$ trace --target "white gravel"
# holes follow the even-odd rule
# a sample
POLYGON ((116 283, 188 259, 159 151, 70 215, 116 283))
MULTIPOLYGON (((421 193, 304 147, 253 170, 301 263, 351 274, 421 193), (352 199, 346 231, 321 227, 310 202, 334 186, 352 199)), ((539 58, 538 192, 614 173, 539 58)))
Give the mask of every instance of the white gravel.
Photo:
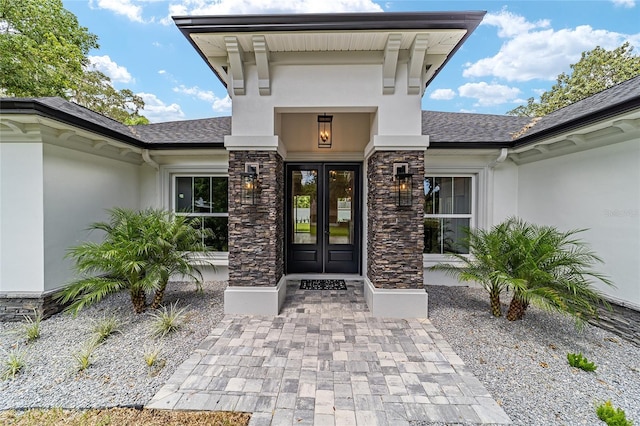
MULTIPOLYGON (((428 286, 430 319, 449 343, 517 425, 602 425, 594 413, 596 405, 608 400, 625 411, 629 419, 640 425, 640 348, 608 332, 589 325, 581 332, 576 331, 572 320, 531 307, 523 321, 509 322, 504 318, 494 318, 490 315, 487 295, 480 288, 428 286), (595 373, 589 373, 569 367, 566 360, 567 352, 580 352, 599 367, 595 373)), ((26 370, 12 380, 0 381, 0 409, 39 407, 78 408, 145 405, 222 317, 224 282, 205 282, 204 293, 196 293, 194 284, 170 283, 165 300, 167 304, 179 300, 179 306, 189 305, 188 321, 180 332, 157 340, 150 336, 151 316, 133 314, 127 293, 115 295, 98 304, 84 310, 75 318, 66 314, 60 314, 42 322, 42 337, 28 346, 19 334, 20 324, 0 323, 0 348, 5 352, 16 346, 26 351, 26 370), (112 336, 95 351, 95 363, 84 372, 78 373, 72 356, 91 335, 91 320, 112 314, 126 322, 120 334, 112 336), (161 357, 167 364, 158 371, 150 370, 143 361, 143 346, 160 342, 163 346, 161 357)), ((503 302, 509 302, 509 295, 503 295, 503 302)), ((6 354, 0 353, 0 359, 5 360, 6 354)))
MULTIPOLYGON (((614 406, 622 408, 635 424, 640 424, 640 348, 602 329, 589 325, 581 332, 575 329, 573 320, 531 306, 522 321, 510 322, 505 319, 490 316, 488 295, 480 288, 428 286, 430 319, 461 358, 517 425, 605 425, 595 415, 595 406, 610 399, 614 406), (597 365, 597 371, 589 373, 569 366, 566 357, 568 352, 580 353, 597 365)), ((502 296, 502 304, 509 303, 511 294, 502 296)))
POLYGON ((151 324, 153 320, 150 315, 133 313, 128 293, 124 292, 109 297, 97 304, 81 311, 77 317, 66 314, 59 314, 41 322, 41 338, 27 345, 19 323, 0 323, 0 359, 3 363, 7 356, 7 352, 15 348, 25 352, 26 369, 12 380, 0 381, 0 409, 17 409, 38 407, 86 408, 120 406, 138 406, 146 404, 177 368, 208 334, 223 316, 223 292, 227 282, 205 282, 201 293, 195 291, 195 283, 169 283, 164 301, 166 305, 177 301, 179 307, 187 306, 185 325, 175 333, 158 339, 151 336, 151 324), (120 332, 111 336, 95 350, 94 364, 83 372, 77 372, 77 363, 72 357, 91 336, 92 320, 115 314, 124 324, 120 332), (162 346, 160 357, 165 366, 159 369, 150 369, 143 360, 144 347, 158 345, 162 346))

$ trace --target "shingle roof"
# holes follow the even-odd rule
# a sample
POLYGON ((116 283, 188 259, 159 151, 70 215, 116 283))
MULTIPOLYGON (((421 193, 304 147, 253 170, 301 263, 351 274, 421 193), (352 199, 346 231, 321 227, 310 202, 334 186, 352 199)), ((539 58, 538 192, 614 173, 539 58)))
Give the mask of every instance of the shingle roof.
POLYGON ((606 111, 610 110, 616 114, 620 113, 620 107, 627 102, 640 99, 640 75, 598 93, 553 112, 541 118, 529 129, 524 134, 517 139, 521 142, 540 134, 545 133, 552 129, 558 129, 570 127, 575 123, 574 127, 583 125, 590 116, 596 120, 600 120, 607 117, 606 111))
POLYGON ((422 133, 429 136, 430 146, 437 146, 442 143, 512 143, 512 134, 528 123, 532 119, 525 117, 465 113, 422 111, 422 133))
POLYGON ((224 143, 224 135, 231 135, 231 117, 218 117, 203 119, 179 121, 160 123, 146 125, 132 126, 132 132, 138 137, 148 143, 159 144, 173 144, 220 143, 224 143))
MULTIPOLYGON (((523 129, 534 121, 528 117, 429 111, 422 111, 422 134, 429 135, 431 148, 466 148, 505 147, 523 145, 551 135, 610 117, 632 109, 640 109, 640 75, 620 84, 540 118, 528 129, 523 129), (515 141, 514 134, 519 134, 515 141)), ((231 117, 217 117, 205 119, 178 121, 136 126, 128 126, 61 98, 2 98, 1 103, 2 113, 36 113, 112 137, 137 146, 156 149, 177 148, 223 147, 224 136, 231 134, 231 117)))

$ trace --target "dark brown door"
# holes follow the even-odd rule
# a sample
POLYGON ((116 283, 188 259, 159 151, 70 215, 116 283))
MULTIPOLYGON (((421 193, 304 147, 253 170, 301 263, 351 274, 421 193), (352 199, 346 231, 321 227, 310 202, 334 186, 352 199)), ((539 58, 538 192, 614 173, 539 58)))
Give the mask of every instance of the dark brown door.
POLYGON ((286 165, 286 239, 287 273, 360 273, 361 233, 361 192, 361 166, 357 164, 327 163, 299 163, 286 165))

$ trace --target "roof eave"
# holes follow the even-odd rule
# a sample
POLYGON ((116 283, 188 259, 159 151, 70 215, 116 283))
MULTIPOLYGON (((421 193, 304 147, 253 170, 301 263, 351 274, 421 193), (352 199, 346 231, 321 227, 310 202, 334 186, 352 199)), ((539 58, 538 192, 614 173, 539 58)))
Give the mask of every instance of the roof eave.
POLYGON ((30 114, 51 119, 111 138, 116 139, 140 148, 145 148, 146 144, 142 141, 130 135, 125 134, 107 127, 84 119, 40 102, 36 99, 0 99, 0 110, 3 114, 30 114))
POLYGON ((439 73, 482 21, 486 11, 462 11, 460 12, 438 12, 334 13, 312 14, 239 15, 203 16, 176 16, 172 17, 176 25, 192 46, 225 87, 227 86, 223 78, 214 68, 206 56, 190 36, 193 33, 262 32, 338 31, 391 30, 465 29, 466 33, 449 54, 443 63, 425 83, 427 86, 439 73), (265 15, 269 17, 269 23, 265 22, 265 15))
POLYGON ((515 140, 514 148, 517 148, 538 142, 543 139, 545 139, 583 127, 592 124, 606 120, 614 117, 640 108, 640 95, 617 104, 614 104, 604 109, 598 110, 585 116, 579 117, 562 123, 556 126, 528 135, 523 136, 515 140))

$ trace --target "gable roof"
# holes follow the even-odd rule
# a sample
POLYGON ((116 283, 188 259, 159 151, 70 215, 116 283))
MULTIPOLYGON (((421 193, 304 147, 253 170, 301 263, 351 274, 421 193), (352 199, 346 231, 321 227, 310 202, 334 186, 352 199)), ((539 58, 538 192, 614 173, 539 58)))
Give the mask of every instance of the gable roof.
POLYGON ((165 148, 170 147, 203 146, 203 144, 218 144, 222 145, 224 142, 224 136, 231 134, 231 116, 202 119, 168 122, 145 125, 132 126, 132 132, 141 139, 150 144, 159 144, 165 148))

